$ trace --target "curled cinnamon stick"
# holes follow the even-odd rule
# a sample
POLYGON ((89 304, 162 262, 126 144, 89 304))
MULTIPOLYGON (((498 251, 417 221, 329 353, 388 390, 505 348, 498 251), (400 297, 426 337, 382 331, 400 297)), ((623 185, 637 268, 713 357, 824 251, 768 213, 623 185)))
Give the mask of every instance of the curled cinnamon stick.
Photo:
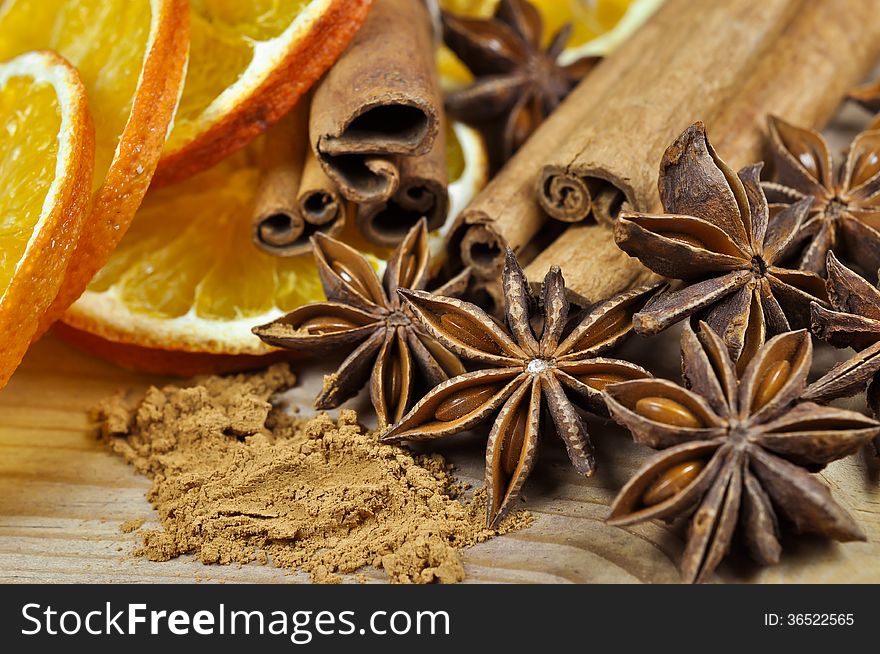
POLYGON ((297 246, 302 239, 305 229, 305 223, 296 206, 296 194, 302 177, 305 154, 307 147, 308 102, 300 102, 294 109, 266 132, 261 162, 261 176, 252 218, 254 243, 262 249, 273 254, 286 253, 297 246))
POLYGON ((430 17, 423 2, 416 0, 376 0, 365 23, 346 52, 329 72, 315 93, 310 128, 311 143, 323 168, 347 199, 362 203, 386 202, 397 190, 400 178, 398 156, 417 156, 429 153, 439 130, 441 100, 434 58, 434 44, 430 17))
POLYGON ((345 216, 345 202, 330 178, 326 174, 320 165, 312 149, 308 147, 302 176, 297 196, 297 209, 306 224, 316 226, 327 226, 323 231, 331 235, 335 234, 343 227, 345 216))
POLYGON ((477 279, 472 282, 468 291, 468 297, 491 315, 497 317, 503 316, 505 309, 505 300, 502 286, 500 278, 494 279, 477 279))
POLYGON ((379 245, 396 246, 422 217, 426 218, 429 231, 443 226, 446 219, 449 203, 447 187, 448 180, 445 130, 441 129, 430 152, 423 156, 400 158, 400 184, 394 195, 386 201, 372 204, 363 204, 358 207, 357 221, 360 231, 368 240, 379 245))
MULTIPOLYGON (((604 97, 582 109, 581 125, 544 164, 537 187, 539 203, 552 217, 569 220, 586 218, 591 210, 592 189, 610 185, 619 191, 638 212, 648 210, 657 200, 657 163, 668 144, 697 117, 710 124, 730 101, 737 96, 757 66, 772 52, 772 46, 798 13, 805 9, 804 0, 719 0, 709 3, 686 0, 668 0, 648 22, 665 22, 664 37, 654 42, 649 55, 633 66, 629 57, 620 58, 618 54, 632 48, 635 39, 625 44, 597 67, 614 70, 617 84, 603 91, 604 97), (561 202, 555 191, 578 187, 584 190, 580 204, 561 202)), ((590 76, 581 85, 589 88, 590 76)))
POLYGON ((813 0, 805 3, 789 27, 752 73, 734 102, 727 105, 716 120, 707 122, 715 146, 728 163, 738 168, 762 160, 769 162, 767 130, 767 115, 773 114, 791 123, 820 129, 831 119, 852 86, 864 79, 880 56, 880 2, 856 0, 813 0), (847 43, 846 49, 838 46, 843 42, 847 43))
MULTIPOLYGON (((858 0, 814 0, 804 3, 799 11, 750 72, 736 96, 728 101, 707 124, 718 153, 736 169, 764 158, 763 151, 766 146, 766 116, 771 113, 797 124, 819 128, 830 119, 851 85, 862 79, 880 54, 880 21, 873 20, 874 5, 858 0), (842 50, 838 44, 845 41, 851 45, 842 50)), ((625 257, 611 258, 611 232, 606 223, 599 225, 580 224, 570 227, 526 268, 528 279, 539 283, 551 263, 562 264, 568 287, 588 301, 598 300, 641 283, 641 276, 648 273, 637 260, 625 257)), ((658 197, 644 210, 653 211, 660 209, 658 197)), ((616 213, 613 207, 604 220, 609 221, 616 213)))
POLYGON ((332 182, 322 169, 308 143, 307 137, 309 102, 306 98, 287 116, 268 130, 262 156, 260 185, 257 191, 253 220, 253 238, 258 247, 271 254, 279 256, 294 256, 310 251, 310 237, 318 231, 331 235, 338 233, 344 225, 346 216, 346 205, 332 182))
POLYGON ((592 195, 597 192, 600 183, 596 180, 586 180, 574 175, 568 175, 563 169, 555 175, 543 178, 541 182, 544 186, 538 197, 540 205, 547 213, 560 220, 567 222, 575 222, 579 221, 592 210, 592 195))
POLYGON ((537 256, 525 269, 527 277, 532 285, 539 285, 547 271, 553 265, 561 265, 570 300, 582 307, 587 307, 618 292, 660 279, 636 259, 630 257, 617 246, 612 230, 602 224, 585 221, 571 226, 556 241, 537 256))
MULTIPOLYGON (((458 217, 449 234, 447 248, 453 264, 460 263, 473 267, 475 276, 488 279, 500 276, 506 246, 518 250, 531 241, 545 222, 547 215, 535 200, 535 191, 540 171, 539 162, 549 161, 572 134, 581 128, 582 114, 586 108, 600 101, 605 92, 616 84, 620 73, 615 68, 599 65, 591 73, 535 132, 484 189, 458 217)), ((613 53, 622 68, 634 66, 664 38, 676 16, 661 15, 653 17, 630 37, 626 45, 613 53)))

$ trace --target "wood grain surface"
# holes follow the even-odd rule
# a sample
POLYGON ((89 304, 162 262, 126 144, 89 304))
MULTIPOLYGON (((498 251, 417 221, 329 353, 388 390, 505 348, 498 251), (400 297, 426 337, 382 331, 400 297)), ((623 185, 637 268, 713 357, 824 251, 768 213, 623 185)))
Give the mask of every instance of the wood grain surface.
MULTIPOLYGON (((121 387, 144 387, 169 380, 137 375, 83 355, 49 336, 33 349, 9 386, 0 395, 0 582, 306 582, 308 577, 263 565, 232 566, 204 565, 186 556, 167 563, 154 563, 131 556, 140 536, 121 533, 121 522, 140 517, 155 525, 156 514, 144 498, 149 482, 98 443, 87 412, 98 400, 121 387)), ((632 444, 624 432, 597 421, 590 426, 599 454, 599 473, 587 480, 574 474, 557 439, 545 439, 537 469, 524 492, 524 504, 536 517, 535 525, 465 551, 468 582, 678 582, 676 565, 682 546, 682 530, 655 523, 620 530, 602 523, 614 494, 650 451, 632 444)), ((787 535, 782 563, 772 568, 758 569, 736 550, 719 571, 718 579, 730 582, 880 582, 880 468, 868 451, 832 465, 822 475, 839 501, 853 512, 869 536, 869 542, 841 545, 787 535)), ((481 484, 484 439, 473 433, 436 446, 458 467, 458 477, 477 485, 481 484)), ((307 403, 318 373, 305 370, 306 388, 292 390, 292 401, 307 403)), ((364 570, 369 580, 383 580, 381 571, 364 570)), ((635 358, 646 343, 633 343, 635 358)), ((675 347, 672 336, 664 346, 675 347)))
MULTIPOLYGON (((48 336, 32 349, 6 389, 0 391, 0 582, 307 582, 305 574, 293 574, 266 565, 206 566, 189 557, 156 564, 131 555, 139 541, 138 533, 123 534, 120 527, 125 520, 145 518, 147 527, 156 526, 156 514, 144 497, 150 482, 104 448, 95 437, 87 412, 102 398, 121 388, 143 388, 171 380, 134 374, 85 355, 48 336)), ((467 582, 593 582, 648 583, 679 582, 677 563, 684 543, 681 526, 652 523, 625 529, 608 527, 603 523, 613 496, 652 450, 634 445, 626 433, 607 423, 590 423, 599 465, 596 475, 588 480, 575 474, 557 437, 544 438, 536 469, 523 491, 523 505, 537 517, 533 526, 464 551, 467 582)), ((716 581, 771 583, 816 582, 880 582, 880 462, 868 450, 830 465, 821 475, 837 500, 853 514, 868 536, 866 543, 838 544, 786 532, 782 560, 776 567, 757 568, 737 547, 717 571, 716 581)), ((646 366, 658 376, 679 380, 677 333, 673 330, 654 340, 631 339, 622 355, 646 366)), ((434 446, 457 466, 457 477, 478 486, 482 484, 485 437, 471 433, 434 446)), ((828 133, 836 154, 865 123, 865 115, 849 105, 838 117, 828 133)), ((303 386, 290 392, 292 402, 309 407, 321 378, 318 370, 298 370, 303 386)), ((817 369, 826 368, 840 355, 826 346, 817 347, 817 369)), ((366 568, 365 575, 371 582, 384 580, 382 572, 366 568)))

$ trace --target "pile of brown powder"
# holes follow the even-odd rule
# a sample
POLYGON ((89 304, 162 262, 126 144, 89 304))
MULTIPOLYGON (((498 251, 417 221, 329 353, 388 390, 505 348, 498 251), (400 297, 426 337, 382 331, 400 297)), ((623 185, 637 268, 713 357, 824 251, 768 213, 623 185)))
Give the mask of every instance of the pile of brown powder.
POLYGON ((299 421, 272 407, 272 396, 292 386, 295 378, 285 364, 257 374, 206 378, 191 387, 150 388, 144 399, 132 405, 122 394, 104 402, 98 411, 103 436, 112 449, 154 481, 147 497, 158 510, 163 530, 142 531, 144 543, 138 554, 160 562, 185 554, 194 554, 205 563, 271 562, 280 567, 305 570, 318 582, 338 581, 337 573, 351 573, 368 564, 383 568, 393 582, 457 582, 464 576, 459 549, 531 523, 527 513, 511 515, 498 530, 485 529, 485 495, 479 490, 469 502, 456 499, 460 492, 441 456, 417 456, 403 447, 379 444, 374 434, 359 426, 355 412, 343 411, 336 422, 326 415, 299 421))

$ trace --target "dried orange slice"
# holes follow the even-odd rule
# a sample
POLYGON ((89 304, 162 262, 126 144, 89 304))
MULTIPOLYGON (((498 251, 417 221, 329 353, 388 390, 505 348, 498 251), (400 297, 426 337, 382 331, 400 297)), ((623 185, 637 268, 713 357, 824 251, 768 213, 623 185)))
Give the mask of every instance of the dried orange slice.
POLYGON ((156 185, 174 182, 206 169, 227 155, 245 145, 289 111, 341 54, 365 19, 372 0, 190 0, 192 21, 192 41, 186 81, 174 125, 156 175, 156 185))
MULTIPOLYGON (((568 47, 580 46, 613 29, 629 10, 634 6, 649 4, 660 4, 654 0, 606 0, 529 0, 540 12, 544 21, 544 37, 548 40, 566 24, 571 24, 573 29, 568 47)), ((492 16, 500 0, 440 0, 441 8, 455 14, 485 18, 492 16)))
POLYGON ((633 5, 644 4, 643 0, 531 0, 540 11, 544 19, 545 38, 548 39, 567 23, 572 24, 572 33, 566 48, 575 48, 583 45, 612 30, 633 5))
MULTIPOLYGON (((272 350, 250 332, 252 327, 270 321, 308 302, 324 298, 311 254, 287 258, 272 256, 252 245, 250 218, 259 176, 258 163, 262 138, 213 168, 176 185, 150 191, 130 230, 108 263, 95 277, 85 294, 68 311, 57 333, 85 349, 125 365, 147 371, 183 374, 246 368, 272 350)), ((462 208, 487 182, 487 158, 483 141, 472 129, 456 124, 448 138, 451 216, 462 208)), ((387 252, 371 248, 359 235, 351 218, 340 237, 365 252, 379 269, 387 252)), ((439 250, 443 231, 433 234, 432 249, 439 250)))
POLYGON ((81 229, 89 194, 94 156, 94 131, 88 110, 85 89, 75 69, 55 54, 35 51, 0 64, 0 127, 4 135, 0 143, 0 315, 0 387, 4 386, 23 356, 43 315, 56 296, 81 229))
POLYGON ((78 69, 87 93, 90 110, 94 116, 96 142, 92 205, 59 295, 43 319, 44 326, 56 318, 80 295, 95 272, 100 269, 124 234, 147 189, 156 166, 178 98, 189 43, 188 32, 189 17, 186 0, 5 0, 0 6, 0 61, 32 49, 55 49, 78 69))

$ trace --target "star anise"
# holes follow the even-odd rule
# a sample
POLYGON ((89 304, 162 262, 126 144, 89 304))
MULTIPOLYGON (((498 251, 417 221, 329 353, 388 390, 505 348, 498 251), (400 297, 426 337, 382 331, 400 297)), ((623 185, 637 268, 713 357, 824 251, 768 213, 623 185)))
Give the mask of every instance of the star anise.
POLYGON ((449 113, 459 120, 485 127, 496 126, 500 131, 501 160, 507 160, 593 67, 598 57, 585 57, 566 65, 560 63, 559 58, 571 34, 571 25, 565 26, 554 36, 546 49, 542 48, 543 21, 538 10, 526 0, 501 0, 492 19, 480 19, 457 16, 447 13, 443 15, 444 41, 471 71, 477 80, 472 85, 446 95, 446 103, 449 113))
POLYGON ((763 186, 770 201, 788 204, 810 197, 815 200, 798 236, 783 255, 799 252, 799 268, 824 275, 827 252, 834 249, 874 275, 880 265, 880 129, 864 131, 855 138, 840 169, 835 171, 826 140, 814 130, 799 128, 772 116, 769 120, 770 140, 775 160, 776 182, 765 182, 763 186))
POLYGON ((706 321, 723 338, 740 372, 769 335, 808 325, 810 301, 825 301, 824 282, 817 274, 779 267, 779 259, 801 228, 812 200, 807 198, 783 209, 770 223, 768 205, 759 182, 761 163, 747 167, 736 174, 719 158, 708 141, 702 122, 690 126, 665 152, 660 168, 659 191, 665 215, 621 212, 614 234, 619 247, 659 274, 684 281, 683 287, 662 293, 635 316, 635 331, 645 335, 656 334, 691 314, 706 321))
POLYGON ((608 415, 600 392, 607 383, 646 377, 646 370, 624 361, 600 356, 631 333, 631 318, 653 292, 653 288, 643 288, 623 293, 594 307, 583 318, 568 325, 569 304, 564 294, 564 280, 558 267, 552 267, 545 277, 542 291, 543 313, 532 317, 533 298, 524 275, 512 252, 508 250, 503 280, 506 309, 505 326, 500 325, 474 304, 417 291, 400 291, 426 330, 451 351, 486 368, 462 374, 434 388, 399 422, 381 437, 386 442, 431 440, 468 430, 496 416, 488 438, 486 480, 489 496, 487 523, 493 526, 512 505, 534 464, 543 411, 547 410, 577 472, 589 476, 594 470, 594 453, 586 428, 574 404, 596 414, 608 415), (533 331, 531 318, 543 319, 539 335, 533 331))
MULTIPOLYGON (((379 280, 371 265, 360 253, 343 243, 321 233, 312 237, 314 255, 327 301, 305 305, 279 319, 253 330, 265 343, 309 354, 333 353, 348 348, 351 352, 334 374, 325 377, 323 390, 315 402, 318 409, 334 408, 357 393, 369 379, 371 399, 381 427, 399 420, 419 391, 436 385, 465 370, 460 360, 421 329, 401 302, 397 292, 399 288, 424 289, 429 276, 429 254, 426 224, 424 218, 406 236, 387 263, 383 279, 379 280), (425 388, 415 386, 418 379, 425 388)), ((448 294, 458 294, 466 288, 468 270, 437 291, 448 294)))
POLYGON ((688 582, 705 581, 727 553, 738 522, 751 555, 761 564, 777 563, 780 553, 778 516, 792 522, 798 531, 815 533, 840 541, 862 540, 866 538, 851 516, 834 501, 827 488, 809 473, 856 451, 880 432, 880 424, 862 414, 800 400, 812 358, 811 335, 804 330, 778 335, 759 349, 739 380, 724 342, 707 324, 701 323, 699 336, 687 325, 682 336, 683 374, 690 390, 661 379, 638 380, 611 385, 604 392, 612 417, 631 431, 636 442, 664 450, 650 458, 614 501, 608 522, 619 527, 658 518, 671 520, 694 511, 680 569, 688 582))
MULTIPOLYGON (((869 406, 876 417, 880 418, 880 342, 880 290, 865 279, 839 262, 833 253, 829 253, 827 263, 827 284, 832 307, 831 311, 819 305, 812 306, 812 328, 815 334, 837 347, 851 347, 859 351, 854 357, 835 366, 830 372, 810 386, 805 396, 816 401, 822 401, 857 394, 869 383, 867 397, 869 406)), ((880 440, 874 443, 880 453, 880 440)))

